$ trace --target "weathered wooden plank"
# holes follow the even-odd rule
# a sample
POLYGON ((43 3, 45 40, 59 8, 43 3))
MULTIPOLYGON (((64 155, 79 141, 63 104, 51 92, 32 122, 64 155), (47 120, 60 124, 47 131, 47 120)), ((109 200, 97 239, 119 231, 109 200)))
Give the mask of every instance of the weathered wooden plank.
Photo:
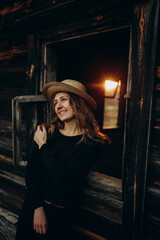
MULTIPOLYGON (((21 74, 26 72, 26 66, 25 61, 26 63, 26 56, 24 61, 24 59, 23 55, 22 58, 20 57, 19 56, 17 61, 13 61, 13 58, 12 61, 5 61, 1 62, 0 69, 0 74, 2 74, 2 75, 10 73, 11 74, 16 74, 14 73, 19 74, 17 73, 21 74)), ((8 79, 8 83, 10 80, 11 79, 8 79)), ((3 83, 2 81, 1 84, 3 83)), ((3 82, 3 79, 2 80, 3 82)))
POLYGON ((160 161, 159 163, 160 155, 160 90, 159 86, 160 82, 160 67, 159 69, 160 63, 160 54, 159 52, 160 46, 159 44, 160 32, 158 32, 158 40, 157 49, 156 62, 157 64, 155 82, 154 94, 153 111, 153 125, 151 131, 151 147, 149 161, 149 185, 147 189, 146 206, 145 211, 146 209, 145 223, 144 227, 146 234, 146 239, 153 240, 158 240, 160 235, 160 206, 159 202, 160 196, 160 161))
POLYGON ((26 95, 27 91, 26 89, 16 88, 8 88, 2 89, 1 87, 0 92, 0 99, 4 99, 11 100, 15 97, 18 96, 26 95))
POLYGON ((6 120, 0 119, 0 134, 4 134, 4 135, 8 134, 8 135, 12 134, 12 122, 8 120, 6 120))
POLYGON ((150 214, 147 214, 146 216, 144 230, 145 228, 145 239, 150 240, 159 240, 160 232, 160 218, 158 218, 150 214))
POLYGON ((96 192, 91 191, 88 189, 85 190, 85 195, 83 201, 83 207, 88 210, 104 218, 109 220, 114 223, 121 224, 122 224, 122 215, 123 203, 120 201, 110 197, 106 195, 101 194, 96 192))
POLYGON ((123 202, 121 201, 122 197, 122 189, 121 185, 122 183, 120 179, 115 178, 96 172, 90 171, 88 177, 88 183, 85 188, 84 193, 83 206, 87 211, 91 212, 96 215, 100 216, 114 223, 120 224, 121 226, 122 222, 123 202))
MULTIPOLYGON (((134 1, 126 1, 112 0, 105 2, 107 1, 102 0, 97 2, 98 1, 93 1, 91 5, 90 3, 79 4, 79 2, 74 0, 62 1, 51 1, 47 0, 47 1, 42 0, 40 1, 41 3, 36 4, 36 2, 35 1, 33 5, 31 0, 29 0, 24 2, 20 1, 8 4, 8 6, 5 5, 1 10, 0 13, 2 20, 1 26, 2 24, 9 23, 5 20, 9 14, 11 20, 13 20, 13 16, 15 17, 14 21, 17 21, 21 19, 27 19, 39 15, 46 14, 46 12, 51 12, 52 10, 67 8, 67 6, 71 7, 75 7, 79 9, 79 11, 85 11, 86 9, 92 11, 96 8, 102 6, 104 7, 106 5, 109 7, 114 6, 114 4, 121 6, 121 4, 129 4, 133 2, 134 1)), ((10 22, 11 25, 11 21, 10 22)))
POLYGON ((81 210, 81 214, 80 221, 79 220, 77 226, 90 231, 106 238, 108 238, 114 240, 118 240, 123 239, 122 236, 122 226, 119 224, 101 216, 97 214, 98 213, 90 210, 91 209, 86 209, 82 208, 81 210))
POLYGON ((7 210, 2 208, 1 206, 0 209, 0 234, 1 232, 0 236, 0 240, 14 240, 15 237, 16 225, 18 217, 17 215, 7 210))
POLYGON ((26 45, 21 45, 19 46, 12 46, 12 48, 8 50, 4 51, 4 50, 2 51, 1 49, 0 54, 0 60, 8 60, 18 55, 23 55, 27 53, 26 45))
MULTIPOLYGON (((0 119, 0 150, 2 155, 2 153, 8 156, 12 157, 12 125, 11 121, 7 120, 0 119)), ((4 115, 3 116, 4 118, 4 115)))
POLYGON ((64 4, 60 2, 60 7, 48 9, 44 9, 29 15, 23 18, 19 15, 19 19, 16 19, 12 16, 7 23, 2 23, 9 27, 7 32, 5 27, 3 30, 5 34, 13 30, 16 31, 19 29, 19 32, 23 32, 25 28, 23 27, 25 23, 25 27, 30 29, 30 31, 38 30, 42 30, 50 27, 59 28, 57 33, 61 34, 62 32, 61 28, 62 24, 67 26, 69 24, 71 29, 69 31, 76 29, 74 24, 75 18, 79 18, 84 19, 84 24, 79 21, 77 22, 77 26, 84 26, 86 23, 86 27, 88 28, 87 24, 86 13, 93 14, 93 18, 91 15, 90 19, 92 19, 92 23, 88 23, 93 27, 97 25, 107 24, 110 29, 114 24, 114 28, 130 24, 131 14, 130 10, 131 8, 129 3, 131 3, 134 1, 125 2, 127 1, 117 1, 118 7, 114 9, 114 1, 109 2, 103 1, 101 3, 96 1, 91 4, 83 4, 78 1, 71 1, 70 5, 65 2, 65 7, 63 6, 64 4), (106 16, 106 11, 108 11, 108 18, 104 17, 106 16), (103 8, 103 13, 99 11, 98 13, 96 8, 102 11, 103 8), (114 16, 109 17, 109 14, 114 14, 114 16), (104 9, 105 5, 105 11, 104 9))
POLYGON ((10 38, 6 38, 6 37, 5 33, 4 35, 0 35, 0 52, 5 52, 10 51, 14 49, 19 49, 18 52, 19 52, 22 50, 20 49, 27 50, 27 34, 26 32, 22 33, 17 31, 15 33, 12 28, 11 31, 7 33, 7 36, 10 38))
POLYGON ((27 75, 25 71, 24 72, 24 68, 23 71, 19 72, 15 71, 16 72, 12 72, 6 71, 0 72, 0 80, 1 78, 0 87, 2 89, 7 89, 7 90, 12 88, 13 90, 15 87, 15 85, 17 89, 27 89, 27 75))
POLYGON ((125 192, 124 196, 125 200, 124 209, 124 223, 126 239, 134 239, 138 240, 143 238, 143 223, 145 215, 144 210, 144 205, 146 197, 145 193, 147 180, 148 158, 148 154, 151 124, 153 92, 155 79, 155 68, 148 66, 155 66, 155 60, 157 49, 157 32, 159 27, 158 23, 159 17, 159 1, 145 1, 140 4, 137 3, 135 10, 135 18, 132 27, 132 54, 131 58, 132 70, 131 76, 132 80, 132 84, 130 104, 130 110, 127 140, 126 170, 126 177, 125 192))
POLYGON ((159 181, 160 181, 160 161, 155 161, 151 163, 150 174, 150 182, 159 181))
POLYGON ((156 219, 159 219, 160 221, 160 206, 159 202, 160 196, 160 182, 156 181, 154 185, 148 187, 147 192, 147 204, 146 202, 147 215, 149 215, 156 219))
MULTIPOLYGON (((75 226, 72 227, 72 229, 80 234, 83 240, 91 239, 98 240, 109 240, 109 238, 106 238, 101 236, 97 234, 82 228, 75 225, 75 226)), ((78 235, 77 237, 79 238, 78 235)), ((75 236, 76 238, 76 235, 75 236)))
POLYGON ((31 11, 30 7, 32 0, 28 0, 26 1, 17 1, 11 2, 7 5, 4 5, 0 10, 1 21, 0 28, 1 26, 1 29, 4 24, 7 25, 8 23, 9 22, 13 24, 16 20, 18 16, 19 17, 23 15, 27 15, 29 14, 27 13, 31 11))
POLYGON ((10 136, 11 137, 5 136, 5 137, 0 135, 0 150, 1 154, 5 154, 7 156, 12 157, 12 137, 10 136))
POLYGON ((37 102, 46 102, 46 100, 43 95, 27 95, 23 96, 19 96, 14 98, 14 101, 17 101, 19 103, 28 103, 26 102, 30 103, 28 102, 34 102, 32 103, 37 102))
MULTIPOLYGON (((62 22, 58 24, 56 22, 58 18, 58 15, 56 16, 57 18, 52 20, 55 22, 54 28, 54 31, 49 29, 51 29, 49 19, 44 21, 42 24, 46 23, 47 21, 47 27, 43 27, 41 31, 40 37, 47 36, 48 36, 48 41, 50 41, 54 36, 56 41, 60 39, 62 42, 63 38, 65 39, 72 39, 80 35, 81 37, 84 36, 91 35, 100 32, 116 29, 123 28, 127 26, 130 26, 130 15, 131 15, 127 7, 123 9, 119 12, 118 8, 110 10, 106 16, 106 9, 100 10, 102 11, 92 13, 89 15, 87 11, 83 14, 80 14, 79 18, 77 15, 68 17, 68 18, 61 19, 62 22), (129 17, 125 17, 125 12, 127 12, 128 16, 129 17), (66 27, 62 29, 62 24, 66 27), (93 34, 93 28, 97 29, 95 30, 93 34)), ((53 24, 52 27, 53 29, 53 24)))
POLYGON ((119 200, 122 200, 122 183, 121 179, 115 178, 101 173, 90 171, 89 175, 88 176, 88 187, 94 190, 107 194, 112 197, 119 200))
POLYGON ((11 102, 10 100, 2 99, 1 98, 0 105, 0 109, 1 109, 0 113, 0 117, 1 119, 5 119, 10 120, 12 116, 11 114, 12 114, 11 102))
POLYGON ((152 140, 153 138, 152 142, 155 142, 153 143, 157 145, 152 145, 152 147, 150 153, 150 183, 152 183, 157 180, 158 182, 160 179, 160 163, 159 159, 160 153, 160 143, 158 146, 157 142, 159 143, 160 133, 160 131, 158 135, 157 133, 157 139, 158 139, 156 142, 155 137, 156 136, 152 134, 152 140))
POLYGON ((0 202, 1 206, 2 206, 7 209, 15 213, 19 213, 22 206, 23 200, 23 198, 21 198, 18 196, 17 196, 12 192, 10 193, 8 189, 3 190, 1 187, 0 192, 0 202))
POLYGON ((9 157, 5 155, 1 154, 0 155, 0 160, 1 164, 3 161, 5 164, 10 163, 8 164, 13 164, 13 160, 12 157, 9 157))
POLYGON ((7 180, 11 182, 21 186, 24 187, 25 187, 25 182, 23 177, 17 176, 17 175, 1 169, 0 172, 0 178, 3 179, 7 180))
MULTIPOLYGON (((24 177, 19 176, 15 173, 8 171, 10 170, 1 169, 0 172, 0 198, 1 206, 5 207, 6 209, 10 210, 15 213, 19 213, 22 206, 22 204, 24 200, 25 188, 25 182, 24 177)), ((2 163, 1 166, 2 167, 3 167, 2 163)))

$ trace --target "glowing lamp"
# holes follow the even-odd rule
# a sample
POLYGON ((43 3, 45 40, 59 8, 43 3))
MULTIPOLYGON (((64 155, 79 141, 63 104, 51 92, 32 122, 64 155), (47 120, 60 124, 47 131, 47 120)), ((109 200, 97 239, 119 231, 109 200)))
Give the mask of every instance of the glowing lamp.
POLYGON ((105 83, 105 97, 114 98, 117 90, 118 84, 118 82, 110 80, 106 80, 105 83))

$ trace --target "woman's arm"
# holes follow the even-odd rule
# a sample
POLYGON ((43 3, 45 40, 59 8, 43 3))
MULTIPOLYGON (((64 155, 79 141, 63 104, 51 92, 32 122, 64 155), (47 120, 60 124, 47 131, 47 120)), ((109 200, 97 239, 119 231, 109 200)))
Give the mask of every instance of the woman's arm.
POLYGON ((27 189, 28 194, 31 201, 32 209, 34 209, 33 224, 33 228, 36 232, 37 233, 42 234, 46 234, 48 226, 48 224, 46 216, 44 209, 42 205, 42 201, 43 201, 40 197, 39 189, 39 185, 36 178, 36 170, 38 166, 40 163, 39 152, 38 145, 35 143, 32 150, 30 157, 29 156, 27 167, 26 165, 25 177, 27 189))
POLYGON ((34 137, 35 144, 34 145, 30 156, 28 160, 28 162, 25 173, 26 173, 25 176, 26 184, 28 193, 31 200, 32 208, 35 209, 41 206, 42 206, 42 201, 40 198, 39 190, 39 186, 38 181, 37 182, 35 171, 36 173, 36 167, 37 169, 40 163, 39 152, 38 145, 40 149, 40 147, 47 141, 47 133, 45 128, 43 126, 43 130, 45 131, 41 131, 40 126, 38 126, 36 131, 34 137))
POLYGON ((41 206, 42 206, 42 200, 40 199, 39 188, 35 173, 35 171, 40 160, 39 159, 39 150, 37 144, 34 144, 34 145, 28 160, 28 163, 25 170, 25 178, 27 190, 27 192, 29 196, 31 202, 32 208, 33 209, 35 209, 41 206))

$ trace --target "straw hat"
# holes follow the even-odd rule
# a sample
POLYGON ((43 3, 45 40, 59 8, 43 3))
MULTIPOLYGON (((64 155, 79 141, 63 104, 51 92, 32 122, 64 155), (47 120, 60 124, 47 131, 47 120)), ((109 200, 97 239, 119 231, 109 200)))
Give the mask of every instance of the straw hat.
POLYGON ((66 79, 61 82, 50 82, 44 85, 42 91, 43 96, 48 100, 46 101, 52 102, 54 97, 57 92, 68 92, 73 93, 81 97, 89 104, 92 109, 94 109, 98 106, 97 105, 94 99, 86 92, 86 88, 82 83, 75 80, 67 79, 66 79))

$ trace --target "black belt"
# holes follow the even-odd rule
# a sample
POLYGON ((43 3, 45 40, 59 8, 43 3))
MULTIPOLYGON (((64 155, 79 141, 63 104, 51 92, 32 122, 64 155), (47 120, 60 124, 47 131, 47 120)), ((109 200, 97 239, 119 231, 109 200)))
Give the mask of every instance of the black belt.
POLYGON ((53 205, 54 207, 61 208, 66 208, 66 207, 59 205, 54 204, 46 200, 43 200, 44 202, 50 205, 53 205))

